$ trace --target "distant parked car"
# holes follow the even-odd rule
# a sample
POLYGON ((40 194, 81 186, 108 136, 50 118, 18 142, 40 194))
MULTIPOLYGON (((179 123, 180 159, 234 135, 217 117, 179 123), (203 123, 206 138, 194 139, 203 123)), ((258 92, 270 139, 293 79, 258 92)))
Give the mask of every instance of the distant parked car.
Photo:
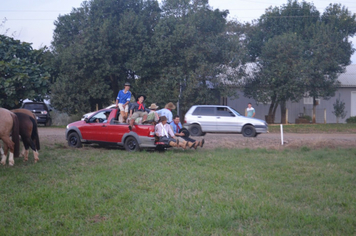
MULTIPOLYGON (((88 118, 93 115, 96 111, 88 113, 87 113, 82 116, 81 120, 85 120, 83 119, 88 118)), ((110 109, 115 108, 116 104, 113 104, 109 106, 102 109, 110 109)))
POLYGON ((185 115, 184 127, 187 128, 192 136, 198 136, 205 135, 205 133, 242 133, 246 137, 255 137, 261 133, 266 133, 268 130, 268 124, 263 120, 252 118, 246 117, 240 114, 235 110, 229 106, 211 105, 196 105, 191 107, 185 115))
POLYGON ((46 103, 42 102, 25 102, 27 103, 23 103, 21 108, 29 110, 36 115, 37 121, 37 123, 42 124, 43 124, 46 126, 51 126, 52 122, 52 119, 50 115, 50 111, 53 109, 47 107, 46 103))

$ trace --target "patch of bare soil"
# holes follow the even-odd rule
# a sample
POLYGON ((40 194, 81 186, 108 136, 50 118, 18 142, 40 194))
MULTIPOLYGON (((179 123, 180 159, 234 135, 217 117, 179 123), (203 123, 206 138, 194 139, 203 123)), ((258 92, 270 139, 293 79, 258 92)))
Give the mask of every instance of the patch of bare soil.
MULTIPOLYGON (((254 138, 247 138, 240 134, 206 134, 206 136, 200 137, 191 137, 198 140, 205 139, 204 149, 227 148, 247 148, 254 149, 258 148, 275 149, 293 148, 308 147, 313 149, 324 148, 349 148, 356 147, 356 134, 345 134, 341 133, 325 134, 320 134, 314 133, 310 134, 290 133, 285 133, 283 136, 283 146, 282 144, 281 135, 278 133, 269 133, 265 134, 261 134, 254 138)), ((67 146, 67 142, 65 138, 65 128, 39 127, 40 142, 49 145, 63 145, 67 146)))

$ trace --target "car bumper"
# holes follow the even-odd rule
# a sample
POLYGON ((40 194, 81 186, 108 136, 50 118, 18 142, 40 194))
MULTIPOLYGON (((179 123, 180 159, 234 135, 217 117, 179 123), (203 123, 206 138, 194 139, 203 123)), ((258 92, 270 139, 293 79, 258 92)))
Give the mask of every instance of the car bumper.
POLYGON ((139 137, 140 139, 140 147, 145 148, 154 148, 156 147, 155 142, 155 137, 141 137, 143 136, 139 137))
POLYGON ((50 118, 48 118, 45 116, 46 117, 36 116, 37 122, 38 123, 47 123, 48 120, 50 120, 50 118))
POLYGON ((268 126, 255 126, 256 132, 257 133, 267 133, 268 131, 268 126))

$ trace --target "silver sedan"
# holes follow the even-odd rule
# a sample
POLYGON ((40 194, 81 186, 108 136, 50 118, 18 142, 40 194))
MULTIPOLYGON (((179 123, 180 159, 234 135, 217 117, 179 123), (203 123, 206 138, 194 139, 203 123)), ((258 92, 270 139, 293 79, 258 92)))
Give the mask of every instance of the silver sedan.
POLYGON ((259 134, 268 132, 268 124, 263 120, 243 116, 236 111, 232 108, 228 106, 212 105, 196 105, 191 107, 185 115, 184 127, 187 128, 192 136, 200 136, 206 133, 242 133, 246 137, 255 137, 259 134))

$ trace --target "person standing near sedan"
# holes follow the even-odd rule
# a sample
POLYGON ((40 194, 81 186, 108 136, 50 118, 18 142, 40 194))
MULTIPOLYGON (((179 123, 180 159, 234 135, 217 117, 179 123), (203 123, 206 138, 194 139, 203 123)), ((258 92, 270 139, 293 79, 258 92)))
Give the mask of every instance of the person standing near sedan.
POLYGON ((131 97, 131 92, 129 91, 130 87, 130 83, 126 82, 123 90, 120 90, 117 96, 116 103, 116 107, 119 107, 120 111, 120 116, 119 120, 121 123, 125 123, 128 116, 129 106, 130 101, 131 97))
POLYGON ((253 108, 251 103, 248 103, 248 108, 246 110, 246 116, 248 117, 252 117, 252 119, 255 115, 255 109, 253 108))

